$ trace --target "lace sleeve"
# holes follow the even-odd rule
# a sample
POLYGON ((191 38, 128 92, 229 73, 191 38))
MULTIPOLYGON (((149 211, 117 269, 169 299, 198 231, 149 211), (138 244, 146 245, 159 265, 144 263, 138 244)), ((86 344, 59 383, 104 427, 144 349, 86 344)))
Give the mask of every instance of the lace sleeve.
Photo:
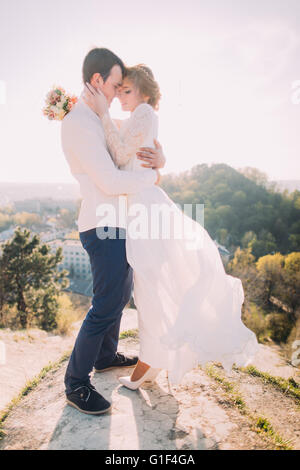
POLYGON ((123 121, 119 119, 112 119, 113 123, 114 123, 118 130, 120 130, 121 126, 123 121))
POLYGON ((141 146, 144 140, 147 135, 152 124, 153 110, 149 104, 140 104, 132 114, 126 125, 126 129, 121 134, 116 126, 110 117, 109 113, 106 113, 102 118, 102 122, 105 135, 112 158, 117 166, 124 165, 133 157, 141 146))

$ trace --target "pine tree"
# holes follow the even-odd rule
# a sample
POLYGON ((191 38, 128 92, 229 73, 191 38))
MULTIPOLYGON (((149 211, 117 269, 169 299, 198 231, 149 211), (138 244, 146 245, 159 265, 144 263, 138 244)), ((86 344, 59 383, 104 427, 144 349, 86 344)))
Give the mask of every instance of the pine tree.
POLYGON ((53 255, 49 246, 41 243, 38 235, 31 236, 30 230, 17 227, 12 238, 3 245, 2 255, 0 259, 1 272, 0 293, 3 304, 6 303, 10 306, 16 306, 18 311, 17 318, 22 328, 26 328, 28 324, 28 319, 32 316, 36 317, 38 325, 44 329, 49 330, 56 326, 55 317, 58 307, 57 298, 60 292, 68 285, 67 273, 66 269, 60 272, 57 269, 58 264, 62 261, 62 249, 59 247, 53 255))

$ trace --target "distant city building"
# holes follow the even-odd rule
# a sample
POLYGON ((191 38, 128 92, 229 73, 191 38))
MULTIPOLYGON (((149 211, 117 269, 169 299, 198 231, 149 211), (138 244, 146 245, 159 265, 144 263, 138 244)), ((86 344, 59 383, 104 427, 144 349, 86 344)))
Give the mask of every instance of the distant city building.
POLYGON ((14 203, 15 211, 18 212, 23 212, 23 211, 31 213, 40 213, 41 207, 40 201, 35 199, 26 199, 28 200, 15 201, 14 203))
POLYGON ((90 279, 70 279, 70 284, 66 291, 68 291, 91 297, 93 294, 93 283, 92 278, 88 278, 90 279))
POLYGON ((50 241, 52 241, 56 239, 64 239, 65 235, 70 231, 65 229, 63 230, 57 230, 53 229, 51 230, 46 231, 42 232, 39 232, 39 235, 42 242, 46 243, 50 241))
POLYGON ((82 246, 80 240, 64 240, 56 239, 49 242, 48 244, 51 248, 51 251, 54 252, 60 247, 62 248, 63 256, 63 261, 58 266, 58 270, 67 269, 70 273, 70 277, 75 278, 87 279, 91 277, 90 261, 87 253, 82 246))
POLYGON ((230 256, 230 252, 222 245, 217 242, 217 240, 214 240, 215 245, 216 245, 223 260, 226 262, 229 260, 230 256))
POLYGON ((57 224, 56 219, 51 216, 52 217, 47 217, 45 222, 47 226, 52 228, 55 229, 56 225, 57 224))

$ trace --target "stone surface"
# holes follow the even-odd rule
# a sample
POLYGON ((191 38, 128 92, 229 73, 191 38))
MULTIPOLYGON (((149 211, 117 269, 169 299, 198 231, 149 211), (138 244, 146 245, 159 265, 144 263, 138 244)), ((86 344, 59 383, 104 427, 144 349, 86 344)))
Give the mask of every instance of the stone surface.
MULTIPOLYGON (((76 337, 81 324, 81 322, 77 322, 74 326, 72 334, 68 336, 64 336, 54 335, 38 329, 34 329, 25 331, 13 331, 9 329, 0 329, 0 340, 4 342, 6 351, 6 363, 0 366, 0 412, 14 398, 25 385, 25 384, 40 372, 42 368, 50 362, 54 362, 60 359, 65 352, 72 349, 76 337)), ((121 322, 121 331, 135 328, 137 323, 137 314, 135 309, 124 309, 124 311, 121 322)))
MULTIPOLYGON (((0 449, 85 449, 130 450, 146 449, 155 450, 168 449, 220 449, 251 448, 264 449, 269 447, 250 427, 246 420, 236 409, 219 404, 220 390, 215 390, 215 382, 199 369, 195 369, 187 374, 182 384, 176 387, 170 387, 165 370, 160 372, 154 384, 146 383, 137 391, 128 390, 118 382, 118 377, 130 373, 130 369, 118 369, 94 374, 92 381, 96 387, 113 405, 110 413, 99 416, 90 416, 79 412, 67 404, 65 400, 63 380, 66 362, 60 369, 47 375, 34 390, 19 403, 12 411, 5 422, 4 430, 7 436, 0 443, 0 449)), ((120 349, 132 354, 138 353, 138 341, 129 338, 120 341, 120 349)))
MULTIPOLYGON (((221 386, 200 369, 196 368, 187 374, 180 386, 170 387, 165 370, 160 372, 154 383, 146 383, 137 391, 128 390, 119 383, 118 377, 130 374, 132 369, 117 369, 94 374, 92 381, 96 387, 112 404, 112 409, 109 413, 99 416, 91 416, 81 413, 66 403, 65 399, 63 379, 67 363, 65 361, 58 370, 48 373, 35 389, 26 396, 13 408, 5 422, 4 429, 6 436, 0 443, 0 449, 80 449, 129 450, 148 449, 152 450, 193 449, 203 450, 232 449, 272 449, 276 447, 254 431, 248 417, 244 415, 228 401, 221 386)), ((271 417, 275 425, 275 429, 288 437, 296 433, 296 449, 298 445, 299 426, 296 421, 298 409, 292 400, 257 378, 253 378, 239 372, 230 372, 226 377, 238 386, 251 411, 271 417), (285 426, 279 425, 287 416, 285 426)), ((265 346, 260 349, 259 367, 278 376, 282 366, 287 376, 295 375, 298 370, 284 363, 275 350, 265 346)), ((29 352, 35 356, 38 363, 33 376, 47 363, 49 347, 53 354, 52 361, 57 360, 64 348, 52 350, 48 343, 38 346, 36 350, 24 348, 23 369, 29 362, 29 352), (42 347, 45 353, 41 360, 42 347)), ((136 310, 127 309, 123 317, 121 330, 137 328, 136 310)), ((138 354, 139 346, 137 339, 129 338, 120 341, 119 350, 132 354, 138 354)), ((15 375, 22 369, 14 368, 15 375)), ((220 368, 222 375, 226 375, 224 370, 220 368)), ((69 340, 72 347, 74 338, 69 340)), ((17 350, 21 359, 21 350, 17 350)), ((9 377, 14 376, 11 370, 9 377)), ((16 383, 15 392, 19 388, 16 383)))

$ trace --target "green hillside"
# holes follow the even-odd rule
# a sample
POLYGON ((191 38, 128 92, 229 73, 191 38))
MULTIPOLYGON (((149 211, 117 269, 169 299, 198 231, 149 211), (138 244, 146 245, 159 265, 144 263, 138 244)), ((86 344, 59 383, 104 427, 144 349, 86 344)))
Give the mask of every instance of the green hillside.
POLYGON ((254 170, 251 179, 233 168, 225 164, 214 164, 210 166, 202 164, 194 167, 190 170, 177 175, 165 175, 162 179, 161 185, 173 201, 182 205, 190 203, 204 204, 204 225, 209 234, 232 251, 238 246, 245 247, 251 242, 252 252, 256 258, 272 252, 279 251, 284 254, 294 251, 300 251, 300 191, 295 191, 291 193, 279 191, 265 182, 258 170, 254 170))

